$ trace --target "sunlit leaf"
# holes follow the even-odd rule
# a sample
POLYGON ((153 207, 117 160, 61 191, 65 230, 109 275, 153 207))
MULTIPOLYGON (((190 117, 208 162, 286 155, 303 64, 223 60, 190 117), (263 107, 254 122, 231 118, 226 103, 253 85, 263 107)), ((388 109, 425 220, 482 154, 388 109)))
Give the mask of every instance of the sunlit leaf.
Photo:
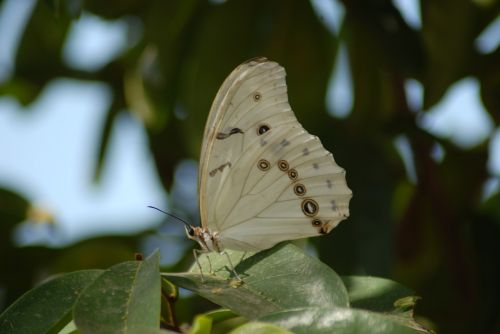
POLYGON ((74 320, 79 330, 84 333, 101 333, 155 330, 159 328, 160 310, 160 293, 161 285, 159 271, 159 255, 157 252, 143 261, 131 261, 118 264, 107 270, 85 290, 78 300, 74 312, 74 320))
POLYGON ((206 255, 199 258, 204 272, 204 278, 203 282, 197 267, 193 265, 193 270, 189 273, 164 273, 163 275, 179 286, 195 291, 204 297, 237 313, 248 318, 253 318, 282 310, 307 306, 348 306, 347 293, 340 277, 332 270, 316 259, 309 256, 295 246, 289 243, 283 243, 265 251, 244 258, 244 252, 229 252, 237 273, 242 278, 242 282, 233 276, 229 269, 227 260, 223 255, 211 254, 210 257, 215 275, 209 273, 209 266, 206 255))
POLYGON ((368 333, 375 334, 395 334, 428 333, 426 330, 413 328, 401 324, 397 321, 394 321, 390 316, 362 310, 346 308, 336 308, 332 307, 320 308, 306 308, 284 311, 264 316, 257 320, 273 323, 290 330, 297 334, 329 334, 333 333, 338 334, 368 333))
POLYGON ((413 291, 396 282, 383 278, 363 276, 343 276, 342 279, 348 291, 350 303, 352 307, 365 309, 367 310, 381 312, 388 312, 393 311, 396 307, 395 302, 402 298, 415 295, 413 291))
POLYGON ((71 312, 76 301, 84 288, 93 283, 95 279, 101 275, 102 270, 86 270, 66 274, 51 280, 29 291, 9 307, 5 312, 0 315, 0 333, 43 333, 62 329, 71 319, 71 312))
POLYGON ((230 334, 291 334, 293 333, 282 328, 272 324, 259 322, 251 322, 241 326, 230 332, 230 334))

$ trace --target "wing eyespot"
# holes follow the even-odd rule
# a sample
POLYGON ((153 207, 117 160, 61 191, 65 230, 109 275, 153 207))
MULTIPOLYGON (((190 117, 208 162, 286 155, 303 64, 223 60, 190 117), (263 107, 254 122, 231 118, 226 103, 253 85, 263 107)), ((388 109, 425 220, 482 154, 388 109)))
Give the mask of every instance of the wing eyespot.
POLYGON ((308 198, 302 201, 301 207, 303 212, 306 216, 313 217, 318 213, 319 209, 318 203, 312 199, 308 198))
POLYGON ((289 163, 285 160, 279 160, 278 163, 278 167, 280 170, 285 172, 289 170, 289 163))
POLYGON ((311 222, 312 226, 317 227, 323 226, 322 225, 322 221, 319 219, 313 219, 311 222))
POLYGON ((269 170, 270 169, 270 165, 269 161, 265 159, 262 159, 258 161, 257 166, 260 170, 265 171, 269 170))
POLYGON ((269 131, 271 130, 269 129, 271 129, 269 125, 265 124, 261 124, 261 126, 260 124, 257 130, 257 133, 259 136, 264 134, 269 131))
POLYGON ((299 196, 301 196, 305 195, 307 191, 305 186, 303 184, 297 183, 294 187, 294 193, 299 196))
POLYGON ((256 102, 260 101, 262 97, 262 96, 259 92, 255 92, 253 95, 253 100, 256 102))
POLYGON ((294 169, 290 169, 288 172, 288 174, 289 178, 293 181, 297 180, 298 176, 298 172, 294 169))

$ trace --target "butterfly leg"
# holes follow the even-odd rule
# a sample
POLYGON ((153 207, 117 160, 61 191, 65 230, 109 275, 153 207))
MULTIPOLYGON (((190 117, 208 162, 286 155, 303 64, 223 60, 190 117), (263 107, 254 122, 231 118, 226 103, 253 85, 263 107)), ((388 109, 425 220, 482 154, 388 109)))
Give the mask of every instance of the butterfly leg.
MULTIPOLYGON (((204 278, 203 271, 198 259, 198 255, 203 253, 203 251, 198 249, 193 249, 193 254, 198 267, 200 271, 201 280, 202 284, 204 282, 204 278)), ((211 268, 211 265, 210 266, 211 268)))
POLYGON ((207 253, 206 257, 208 261, 209 267, 209 273, 215 275, 215 272, 213 270, 211 261, 209 256, 208 255, 207 253))
POLYGON ((230 266, 231 271, 234 275, 239 281, 242 281, 241 277, 240 277, 236 271, 228 253, 225 251, 221 252, 221 254, 224 254, 227 258, 228 262, 230 266))

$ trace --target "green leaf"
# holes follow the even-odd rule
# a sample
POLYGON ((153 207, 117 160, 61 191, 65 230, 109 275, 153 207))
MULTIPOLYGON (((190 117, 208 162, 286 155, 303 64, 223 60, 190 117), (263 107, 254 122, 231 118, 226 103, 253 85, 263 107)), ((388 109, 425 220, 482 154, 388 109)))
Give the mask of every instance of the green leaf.
POLYGON ((230 332, 230 334, 292 334, 292 332, 272 324, 259 322, 251 322, 241 326, 230 332))
POLYGON ((193 322, 192 328, 190 329, 189 334, 212 334, 227 333, 231 330, 249 321, 235 314, 235 313, 227 309, 218 309, 213 311, 212 311, 196 316, 193 322))
POLYGON ((189 334, 210 334, 212 326, 213 319, 210 318, 205 315, 200 315, 195 318, 192 328, 189 332, 189 334))
POLYGON ((79 330, 83 333, 95 333, 136 332, 154 331, 159 328, 160 311, 161 303, 160 297, 161 285, 159 271, 159 253, 156 252, 144 261, 129 261, 118 264, 105 271, 102 275, 86 288, 78 300, 74 312, 74 320, 79 330))
POLYGON ((423 329, 412 328, 394 320, 392 316, 380 314, 368 311, 348 308, 338 308, 334 307, 320 308, 304 308, 284 311, 267 315, 258 319, 259 320, 276 324, 298 334, 306 333, 309 334, 329 334, 333 333, 338 334, 354 334, 358 333, 383 334, 406 334, 424 332, 428 332, 423 329))
POLYGON ((162 327, 173 328, 177 327, 176 324, 174 308, 174 304, 177 300, 178 296, 178 290, 176 286, 169 281, 161 277, 161 321, 162 327))
POLYGON ((364 309, 372 311, 383 312, 389 312, 395 310, 395 302, 402 298, 414 295, 413 291, 396 282, 383 278, 363 276, 343 276, 342 279, 348 291, 350 303, 352 307, 364 309))
POLYGON ((213 302, 230 309, 236 313, 251 319, 267 314, 293 308, 308 306, 328 307, 335 306, 345 307, 349 306, 347 292, 340 278, 335 272, 315 258, 309 256, 297 247, 290 243, 282 243, 272 248, 244 258, 245 253, 228 251, 237 272, 243 280, 243 283, 232 277, 228 265, 227 258, 223 255, 209 254, 215 274, 209 274, 209 267, 207 255, 200 256, 199 261, 204 273, 204 281, 194 265, 192 273, 168 273, 162 274, 176 284, 187 289, 194 291, 213 302))
POLYGON ((237 316, 235 313, 230 310, 226 309, 222 308, 224 309, 218 309, 205 313, 206 316, 210 318, 215 322, 223 321, 234 317, 237 316))
POLYGON ((203 314, 212 320, 211 334, 224 334, 228 333, 232 330, 248 322, 246 318, 239 316, 230 310, 226 309, 219 309, 203 314))
POLYGON ((66 326, 59 331, 58 334, 71 334, 78 333, 78 331, 74 322, 75 321, 70 321, 66 326))
POLYGON ((396 282, 387 279, 375 277, 349 276, 342 277, 349 294, 350 302, 352 307, 377 312, 383 312, 394 321, 408 327, 417 329, 424 332, 429 332, 423 326, 416 322, 413 316, 413 311, 416 301, 421 298, 414 295, 414 291, 396 282))
POLYGON ((11 305, 4 313, 0 315, 0 333, 39 333, 56 332, 64 327, 70 320, 70 313, 76 300, 82 291, 87 285, 95 280, 102 272, 101 270, 87 270, 69 273, 51 280, 29 291, 11 305))

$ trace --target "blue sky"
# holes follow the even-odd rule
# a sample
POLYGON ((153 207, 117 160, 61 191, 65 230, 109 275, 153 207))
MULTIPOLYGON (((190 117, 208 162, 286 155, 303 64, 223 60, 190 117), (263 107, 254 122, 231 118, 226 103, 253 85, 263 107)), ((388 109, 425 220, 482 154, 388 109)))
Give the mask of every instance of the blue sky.
MULTIPOLYGON (((36 205, 53 213, 57 219, 60 236, 58 242, 66 243, 88 236, 112 232, 123 233, 139 230, 158 224, 164 218, 145 206, 153 204, 167 209, 169 203, 162 189, 148 148, 145 132, 140 122, 124 114, 115 125, 101 184, 92 184, 92 176, 103 120, 111 99, 110 90, 101 83, 59 79, 48 85, 37 101, 26 110, 10 97, 0 97, 0 186, 13 189, 28 197, 36 205)), ((459 146, 471 147, 485 140, 494 133, 490 146, 489 168, 492 174, 500 175, 500 131, 495 129, 479 98, 479 83, 473 78, 465 78, 451 87, 442 101, 420 117, 419 126, 438 136, 449 138, 459 146)), ((103 66, 127 47, 127 23, 122 20, 109 22, 85 13, 73 25, 63 52, 64 60, 72 67, 90 71, 103 66)), ((32 0, 5 0, 0 11, 0 83, 8 78, 15 65, 15 51, 24 27, 24 18, 29 17, 32 0)), ((341 53, 331 77, 326 103, 332 117, 348 117, 353 100, 347 50, 340 47, 341 53)), ((341 5, 334 1, 313 0, 313 6, 325 24, 333 33, 337 33, 344 13, 341 5)), ((192 196, 196 193, 196 163, 187 160, 178 172, 180 183, 176 189, 175 197, 192 196)), ((499 19, 475 42, 479 52, 489 53, 499 44, 500 26, 499 19)), ((417 29, 421 26, 418 1, 400 0, 394 2, 410 25, 417 29)), ((420 110, 423 89, 417 81, 409 80, 406 85, 411 104, 416 110, 420 110)), ((411 152, 404 137, 395 139, 395 146, 405 159, 410 180, 412 176, 411 152)), ((20 233, 24 241, 36 241, 44 238, 28 233, 20 233)), ((491 181, 490 192, 498 187, 498 181, 491 181)), ((196 210, 196 203, 189 202, 189 211, 196 210)))
MULTIPOLYGON (((115 125, 101 183, 96 184, 92 181, 103 121, 111 100, 110 90, 103 83, 59 79, 49 84, 36 101, 25 110, 13 98, 0 96, 0 186, 18 191, 29 199, 38 207, 53 213, 58 224, 56 243, 66 243, 87 236, 112 232, 125 233, 157 225, 164 218, 145 206, 154 205, 166 207, 168 203, 157 176, 151 154, 147 149, 147 138, 141 123, 124 114, 115 125)), ((96 17, 84 15, 82 19, 75 22, 64 50, 64 59, 73 67, 86 70, 92 70, 104 65, 126 47, 126 28, 124 22, 106 22, 96 17)), ((0 17, 0 45, 16 48, 16 41, 11 37, 18 35, 12 27, 22 30, 22 25, 8 22, 22 22, 20 12, 28 13, 30 1, 9 1, 4 2, 4 9, 0 17)), ((1 47, 0 62, 3 75, 7 76, 14 52, 1 47)), ((23 240, 33 242, 41 239, 29 229, 23 228, 23 240)))

